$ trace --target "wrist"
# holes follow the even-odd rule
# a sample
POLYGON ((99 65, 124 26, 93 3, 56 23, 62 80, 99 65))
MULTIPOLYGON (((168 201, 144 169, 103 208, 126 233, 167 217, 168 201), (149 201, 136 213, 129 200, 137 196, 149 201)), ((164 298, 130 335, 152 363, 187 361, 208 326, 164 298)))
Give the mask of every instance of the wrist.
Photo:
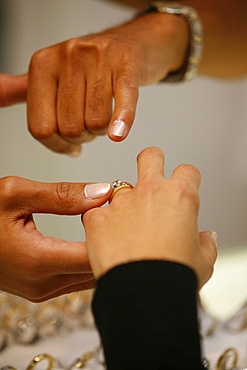
POLYGON ((143 85, 160 81, 166 77, 168 73, 175 71, 181 68, 187 59, 190 42, 190 31, 188 23, 185 18, 166 13, 153 12, 151 13, 141 13, 133 20, 124 25, 124 29, 127 26, 129 33, 134 36, 138 43, 138 46, 146 56, 142 59, 145 60, 145 74, 141 83, 143 85))
MULTIPOLYGON (((187 50, 187 54, 184 62, 180 68, 174 72, 171 70, 167 76, 163 80, 163 82, 177 82, 191 80, 196 76, 198 67, 202 57, 203 41, 203 30, 201 21, 197 11, 193 8, 187 6, 183 6, 179 3, 167 2, 151 2, 149 5, 141 14, 159 13, 163 15, 163 18, 166 14, 185 20, 189 29, 189 44, 187 50)), ((173 52, 174 44, 171 48, 171 53, 173 52)))
POLYGON ((177 17, 176 15, 167 14, 163 14, 159 13, 160 17, 166 15, 166 25, 164 25, 169 31, 170 39, 169 50, 165 51, 170 54, 169 64, 166 73, 164 76, 164 79, 168 74, 173 73, 181 69, 185 64, 188 57, 190 45, 190 30, 187 22, 185 18, 181 17, 177 17))

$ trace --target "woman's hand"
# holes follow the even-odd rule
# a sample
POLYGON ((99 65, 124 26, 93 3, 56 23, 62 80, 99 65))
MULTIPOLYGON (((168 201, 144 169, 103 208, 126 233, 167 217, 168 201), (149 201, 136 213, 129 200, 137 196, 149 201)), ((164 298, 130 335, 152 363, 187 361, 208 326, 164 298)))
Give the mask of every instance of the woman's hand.
POLYGON ((210 278, 216 258, 215 233, 205 232, 198 234, 197 221, 199 206, 199 197, 198 193, 200 182, 200 173, 196 168, 190 165, 181 165, 177 167, 169 180, 164 177, 164 155, 158 148, 149 148, 140 153, 138 157, 138 181, 133 190, 125 189, 116 192, 109 207, 92 209, 86 212, 83 217, 83 222, 86 232, 86 242, 89 258, 95 277, 98 278, 114 266, 137 260, 163 260, 174 261, 191 267, 195 272, 198 278, 199 289, 210 278))
POLYGON ((0 290, 8 292, 25 298, 34 302, 40 302, 67 293, 92 288, 95 282, 90 266, 85 245, 81 242, 69 242, 51 237, 44 237, 36 228, 33 218, 33 213, 46 213, 64 215, 78 215, 96 206, 100 206, 107 201, 111 193, 109 184, 63 183, 43 183, 32 181, 17 177, 7 177, 0 179, 0 232, 1 236, 0 243, 0 290))

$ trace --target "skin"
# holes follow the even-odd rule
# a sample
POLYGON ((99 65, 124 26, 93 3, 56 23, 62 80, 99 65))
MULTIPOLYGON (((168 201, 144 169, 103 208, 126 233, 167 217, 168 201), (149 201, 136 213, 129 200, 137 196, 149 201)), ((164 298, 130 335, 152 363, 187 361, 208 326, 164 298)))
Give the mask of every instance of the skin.
POLYGON ((84 243, 80 242, 69 242, 51 237, 44 237, 36 228, 32 214, 39 213, 46 213, 62 215, 79 215, 92 207, 100 206, 106 202, 111 194, 111 190, 104 196, 97 199, 87 199, 84 194, 85 183, 41 183, 17 177, 7 177, 0 179, 0 192, 1 196, 0 209, 0 290, 20 296, 34 302, 41 302, 60 295, 80 290, 90 289, 94 286, 95 280, 90 267, 84 243))
POLYGON ((181 165, 175 169, 170 179, 164 178, 164 156, 161 150, 157 148, 147 148, 139 154, 137 161, 138 165, 138 181, 133 190, 127 189, 122 189, 115 194, 109 207, 92 209, 83 214, 83 222, 86 233, 86 245, 90 262, 96 279, 115 266, 138 260, 165 260, 178 262, 188 266, 194 270, 198 279, 198 288, 202 287, 208 280, 212 274, 216 256, 215 233, 205 232, 198 233, 197 221, 199 208, 199 197, 200 173, 196 168, 190 165, 181 165))
MULTIPOLYGON (((247 9, 247 5, 246 0, 239 0, 235 1, 229 0, 208 0, 204 1, 196 0, 179 0, 178 4, 192 7, 196 9, 202 21, 204 32, 204 49, 203 58, 199 67, 199 75, 225 79, 234 78, 240 78, 247 75, 247 51, 246 47, 247 39, 246 19, 247 9)), ((149 1, 143 0, 106 0, 110 2, 117 2, 123 5, 129 6, 140 10, 143 9, 148 5, 149 1)))
POLYGON ((0 108, 10 106, 15 104, 24 102, 26 101, 28 84, 28 78, 27 74, 26 74, 19 76, 14 76, 0 73, 0 108))
MULTIPOLYGON (((95 280, 90 267, 84 243, 69 242, 51 237, 44 237, 37 229, 33 217, 34 213, 46 213, 62 215, 79 215, 94 206, 100 206, 108 200, 111 193, 110 189, 104 196, 89 200, 84 193, 84 188, 89 183, 42 183, 12 176, 0 179, 0 231, 1 235, 0 244, 0 290, 20 296, 34 302, 41 302, 60 295, 80 290, 90 289, 94 286, 95 280)), ((0 107, 10 106, 25 100, 28 82, 27 75, 17 76, 12 76, 0 74, 0 107)))
MULTIPOLYGON (((138 97, 139 86, 157 82, 169 72, 178 69, 183 63, 189 40, 188 27, 186 21, 181 18, 165 14, 150 14, 101 33, 73 39, 44 49, 35 53, 31 61, 28 73, 19 77, 0 74, 0 108, 27 101, 28 122, 30 133, 52 151, 74 155, 79 155, 81 148, 81 144, 107 132, 111 139, 117 141, 124 140, 130 131, 134 119, 138 97), (123 137, 117 137, 112 134, 113 122, 117 119, 123 119, 127 126, 123 137), (111 111, 112 98, 115 98, 115 110, 111 111), (130 60, 136 60, 135 64, 125 62, 130 60), (79 74, 81 83, 77 84, 79 74), (82 61, 81 54, 86 55, 82 61), (73 112, 69 109, 73 105, 73 112), (82 103, 85 102, 85 111, 82 103)), ((70 261, 64 248, 69 245, 64 242, 42 237, 35 228, 30 215, 35 212, 48 212, 41 208, 40 195, 36 198, 36 183, 18 178, 0 179, 1 199, 0 209, 1 213, 2 240, 0 252, 0 289, 8 291, 34 301, 40 301, 77 289, 78 285, 83 288, 83 279, 76 280, 78 269, 77 254, 70 261), (51 249, 63 254, 60 260, 68 264, 63 270, 59 263, 60 259, 51 258, 55 264, 51 273, 47 250, 51 253, 51 249), (48 269, 48 273, 37 271, 38 260, 43 262, 44 270, 48 269), (21 264, 13 260, 13 249, 20 258, 21 264), (5 191, 10 180, 12 195, 5 191), (24 209, 17 199, 22 199, 21 204, 29 204, 29 209, 24 209), (16 276, 20 276, 21 267, 24 276, 17 282, 16 276), (19 285, 16 289, 10 282, 14 280, 19 285), (29 263, 32 255, 32 272, 29 263)), ((247 31, 246 24, 247 2, 243 0, 209 0, 205 1, 190 0, 179 3, 194 7, 198 12, 203 22, 205 38, 203 59, 198 74, 222 78, 234 78, 247 75, 247 31)), ((44 183, 42 201, 54 198, 59 203, 60 199, 55 186, 44 183)), ((119 2, 141 9, 148 2, 123 0, 119 2)), ((79 190, 80 206, 75 212, 81 213, 85 210, 81 189, 79 190)), ((49 210, 50 213, 68 212, 54 204, 54 208, 49 210)), ((88 260, 86 256, 81 262, 81 266, 88 266, 88 260)), ((98 200, 90 203, 92 207, 100 205, 98 200)), ((87 273, 87 267, 80 267, 87 273)), ((90 279, 86 276, 86 286, 90 279)))
POLYGON ((33 136, 47 147, 58 152, 67 153, 80 153, 81 143, 92 140, 95 136, 106 134, 114 141, 121 141, 125 139, 129 132, 133 123, 138 99, 139 86, 152 84, 163 78, 169 70, 177 69, 183 61, 186 53, 188 28, 186 23, 178 17, 157 14, 153 14, 129 22, 123 25, 94 34, 72 39, 39 51, 34 54, 29 67, 28 108, 28 127, 33 136), (125 122, 126 128, 123 136, 115 136, 113 132, 114 122, 119 119, 125 122), (184 29, 183 37, 176 31, 184 29), (112 111, 113 98, 115 103, 114 110, 112 111))
MULTIPOLYGON (((139 87, 159 82, 167 73, 178 70, 183 65, 189 43, 189 33, 187 21, 181 17, 165 14, 149 14, 102 32, 72 39, 37 51, 31 59, 28 75, 9 79, 0 74, 0 95, 4 96, 1 105, 6 106, 7 95, 11 96, 13 103, 27 100, 28 127, 33 137, 53 151, 75 156, 80 154, 82 143, 90 141, 99 135, 107 134, 112 141, 122 141, 127 137, 134 121, 138 98, 139 87), (119 119, 125 122, 126 126, 122 136, 113 135, 114 122, 119 119), (112 112, 112 101, 116 104, 112 112)), ((187 0, 180 1, 180 5, 189 5, 197 10, 202 21, 204 30, 204 49, 202 61, 199 67, 199 75, 225 79, 245 77, 247 73, 247 31, 246 24, 247 4, 246 0, 209 0, 205 1, 187 0)), ((147 5, 147 1, 138 0, 134 1, 119 0, 120 3, 140 9, 147 5)))

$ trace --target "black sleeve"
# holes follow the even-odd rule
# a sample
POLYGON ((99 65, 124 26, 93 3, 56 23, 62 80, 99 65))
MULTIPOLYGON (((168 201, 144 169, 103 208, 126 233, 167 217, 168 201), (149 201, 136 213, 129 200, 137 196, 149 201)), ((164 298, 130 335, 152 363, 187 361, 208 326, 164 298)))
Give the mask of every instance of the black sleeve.
POLYGON ((102 341, 108 370, 199 370, 204 369, 201 364, 200 342, 197 317, 197 280, 193 271, 186 266, 171 262, 161 261, 138 261, 115 267, 99 279, 93 302, 93 311, 95 319, 102 341))

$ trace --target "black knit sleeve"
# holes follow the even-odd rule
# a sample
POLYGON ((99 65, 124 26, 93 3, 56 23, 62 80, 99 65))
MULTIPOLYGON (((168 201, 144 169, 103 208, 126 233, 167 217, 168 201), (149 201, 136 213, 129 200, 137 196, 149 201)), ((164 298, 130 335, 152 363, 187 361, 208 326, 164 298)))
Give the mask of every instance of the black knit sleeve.
POLYGON ((186 266, 171 262, 161 261, 139 261, 122 265, 114 268, 105 275, 99 279, 93 302, 93 311, 95 319, 102 341, 108 370, 199 370, 203 369, 201 363, 200 342, 197 318, 197 280, 193 271, 186 266))

